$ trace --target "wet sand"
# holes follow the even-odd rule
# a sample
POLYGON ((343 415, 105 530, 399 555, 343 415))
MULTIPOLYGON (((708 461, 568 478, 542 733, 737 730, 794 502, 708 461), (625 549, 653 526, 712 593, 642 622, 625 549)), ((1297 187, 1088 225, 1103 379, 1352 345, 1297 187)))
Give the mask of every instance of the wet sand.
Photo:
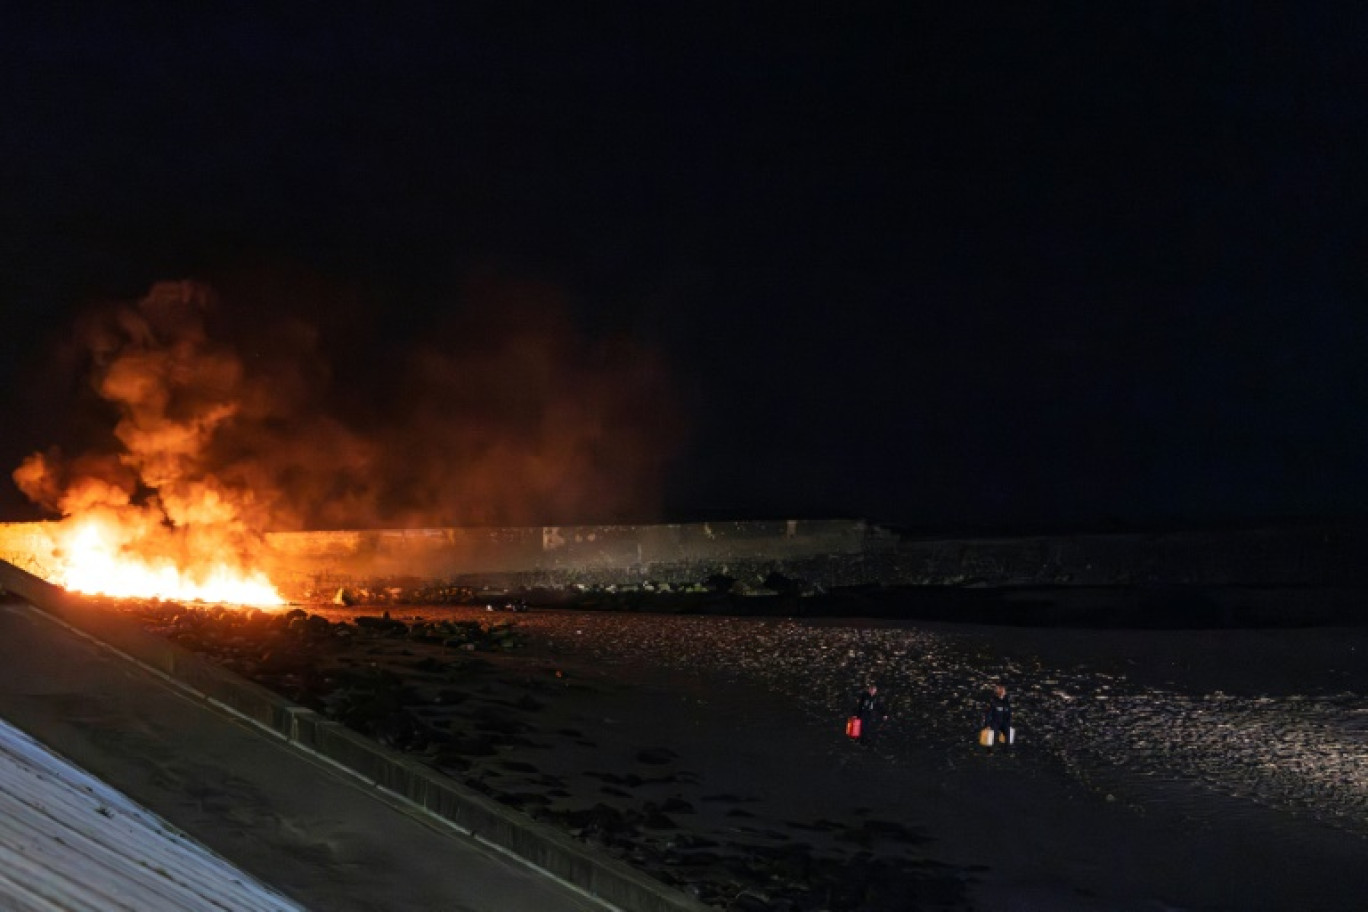
POLYGON ((426 762, 723 909, 1360 909, 1368 887, 1368 637, 1366 629, 1133 631, 1023 628, 925 622, 693 616, 551 609, 504 614, 475 607, 391 608, 388 622, 361 608, 316 608, 252 625, 144 605, 144 624, 426 762), (873 748, 848 743, 840 729, 858 683, 872 674, 889 697, 893 718, 873 748), (995 679, 1005 679, 1014 694, 1019 739, 1011 750, 987 752, 974 742, 982 700, 995 679))

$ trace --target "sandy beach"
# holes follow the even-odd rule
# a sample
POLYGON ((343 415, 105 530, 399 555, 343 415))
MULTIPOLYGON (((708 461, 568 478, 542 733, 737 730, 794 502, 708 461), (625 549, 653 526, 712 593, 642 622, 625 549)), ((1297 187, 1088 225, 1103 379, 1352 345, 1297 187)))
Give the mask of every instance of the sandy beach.
POLYGON ((1368 630, 1081 630, 879 620, 685 615, 551 609, 505 612, 476 607, 309 608, 275 616, 123 604, 148 627, 354 727, 722 909, 1253 910, 1361 908, 1368 878, 1368 630), (892 717, 878 745, 854 746, 840 731, 859 683, 873 676, 887 693, 892 717), (1018 744, 987 752, 974 739, 987 688, 1001 678, 1015 698, 1018 744))

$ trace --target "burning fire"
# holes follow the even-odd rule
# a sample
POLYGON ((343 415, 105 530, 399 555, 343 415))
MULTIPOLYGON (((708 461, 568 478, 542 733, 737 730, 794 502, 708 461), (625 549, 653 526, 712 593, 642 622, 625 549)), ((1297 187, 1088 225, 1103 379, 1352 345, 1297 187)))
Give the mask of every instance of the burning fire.
POLYGON ((651 352, 623 339, 591 340, 574 331, 563 303, 545 289, 519 283, 480 285, 396 364, 382 364, 386 379, 370 397, 327 389, 334 371, 321 350, 322 334, 284 308, 239 298, 223 302, 209 287, 190 280, 157 283, 138 301, 101 303, 82 316, 52 363, 67 372, 85 371, 93 398, 77 398, 67 440, 27 457, 11 475, 18 489, 54 519, 39 573, 65 588, 89 593, 265 605, 284 603, 262 569, 266 531, 440 525, 532 525, 595 514, 629 515, 653 512, 676 424, 665 368, 651 352), (363 415, 359 428, 345 419, 338 407, 363 415), (404 409, 387 406, 400 395, 404 409))
POLYGON ((39 572, 50 581, 73 591, 102 595, 268 606, 285 603, 257 563, 265 519, 240 471, 232 483, 219 479, 213 449, 243 413, 263 408, 238 356, 209 338, 204 318, 214 303, 208 290, 191 283, 163 283, 134 307, 119 307, 92 317, 81 333, 90 354, 91 384, 98 396, 112 405, 118 418, 112 433, 117 446, 67 458, 56 448, 30 455, 13 474, 16 483, 32 500, 64 518, 47 526, 50 549, 39 572))
POLYGON ((135 543, 111 523, 92 518, 80 518, 59 536, 54 553, 57 566, 50 581, 72 591, 117 597, 134 597, 264 606, 284 605, 284 600, 263 572, 245 570, 226 560, 204 559, 185 567, 167 555, 138 555, 135 543))

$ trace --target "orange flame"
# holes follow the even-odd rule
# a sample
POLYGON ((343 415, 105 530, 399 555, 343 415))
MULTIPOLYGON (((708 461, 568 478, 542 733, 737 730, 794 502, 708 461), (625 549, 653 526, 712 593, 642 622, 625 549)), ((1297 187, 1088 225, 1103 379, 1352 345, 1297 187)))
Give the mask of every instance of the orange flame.
POLYGON ((286 603, 264 572, 245 569, 232 560, 219 557, 192 559, 183 564, 165 553, 138 553, 147 546, 138 540, 137 530, 123 527, 108 517, 84 516, 65 521, 54 536, 53 566, 46 575, 50 581, 72 591, 123 598, 149 598, 272 607, 286 603))
POLYGON ((240 358, 209 338, 205 317, 214 304, 212 292, 191 282, 160 283, 133 307, 120 306, 92 317, 81 334, 91 353, 92 384, 100 397, 115 405, 119 418, 113 434, 120 446, 112 452, 91 452, 67 461, 57 449, 33 454, 12 474, 17 485, 34 501, 66 518, 50 528, 51 553, 44 560, 48 580, 71 590, 95 594, 265 606, 285 604, 265 574, 251 569, 263 540, 250 530, 263 527, 263 513, 241 481, 221 482, 213 470, 212 449, 252 397, 240 358))

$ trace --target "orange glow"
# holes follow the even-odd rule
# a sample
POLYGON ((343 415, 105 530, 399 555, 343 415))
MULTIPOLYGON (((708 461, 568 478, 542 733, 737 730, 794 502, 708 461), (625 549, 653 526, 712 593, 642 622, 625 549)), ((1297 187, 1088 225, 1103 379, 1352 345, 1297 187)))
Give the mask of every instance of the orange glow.
MULTIPOLYGON (((125 598, 149 598, 260 606, 284 605, 282 597, 260 568, 264 540, 256 531, 270 526, 269 509, 243 479, 260 477, 229 458, 228 481, 216 472, 215 447, 243 417, 244 403, 254 403, 251 414, 274 414, 262 404, 270 397, 245 379, 242 360, 209 338, 205 319, 215 303, 211 291, 192 282, 159 283, 138 303, 95 313, 78 334, 90 351, 92 386, 98 395, 114 405, 119 417, 112 434, 119 446, 66 459, 57 447, 31 454, 12 474, 16 485, 32 500, 63 519, 48 527, 49 553, 39 561, 38 574, 71 591, 125 598)), ((223 447, 235 455, 242 450, 230 440, 223 447)))
POLYGON ((117 512, 100 515, 75 517, 58 524, 53 533, 52 564, 45 575, 50 581, 71 591, 125 598, 149 598, 272 607, 286 603, 264 573, 246 568, 230 556, 235 553, 227 541, 214 542, 215 536, 196 535, 193 540, 163 527, 141 528, 137 522, 121 522, 117 512))

